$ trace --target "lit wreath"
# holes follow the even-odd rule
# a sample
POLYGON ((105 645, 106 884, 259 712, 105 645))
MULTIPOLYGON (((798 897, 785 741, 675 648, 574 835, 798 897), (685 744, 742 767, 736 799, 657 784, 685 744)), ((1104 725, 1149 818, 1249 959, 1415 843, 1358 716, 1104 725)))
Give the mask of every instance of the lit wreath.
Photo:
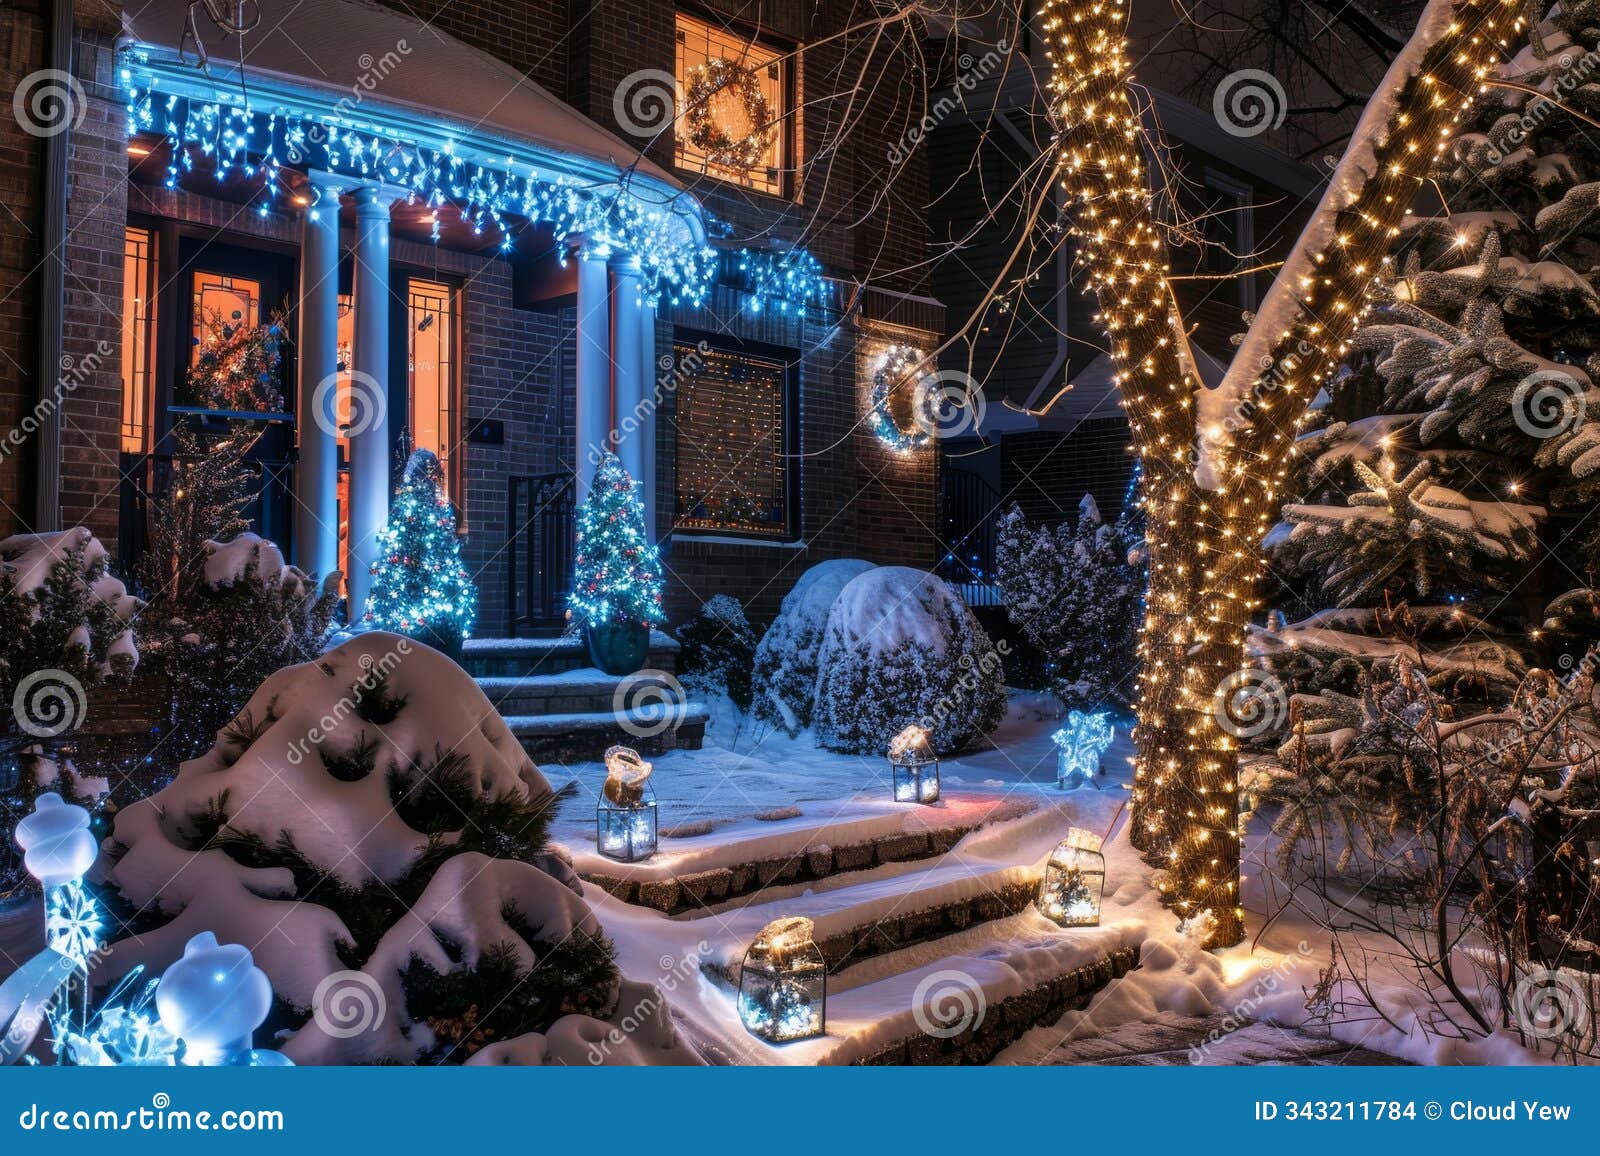
POLYGON ((764 160, 771 136, 772 110, 754 71, 726 58, 716 57, 692 69, 685 92, 686 114, 689 141, 712 165, 745 173, 756 167, 764 160), (736 138, 714 119, 711 113, 711 100, 730 86, 736 89, 750 123, 756 126, 749 134, 736 138))
MULTIPOLYGON (((895 386, 905 381, 912 369, 925 359, 925 353, 913 347, 892 344, 881 355, 876 365, 867 420, 877 437, 891 448, 902 452, 920 449, 929 443, 932 435, 919 423, 908 429, 897 422, 889 408, 890 395, 895 386)), ((911 386, 913 392, 911 409, 913 414, 921 413, 932 376, 924 371, 911 386)))

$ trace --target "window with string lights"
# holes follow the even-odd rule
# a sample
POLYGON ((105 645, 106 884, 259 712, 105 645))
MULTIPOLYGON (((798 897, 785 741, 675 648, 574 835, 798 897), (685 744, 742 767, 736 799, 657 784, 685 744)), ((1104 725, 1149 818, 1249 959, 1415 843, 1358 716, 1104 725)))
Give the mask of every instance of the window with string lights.
POLYGON ((785 540, 795 536, 794 417, 795 362, 781 350, 749 343, 715 346, 701 335, 678 333, 673 350, 682 382, 677 391, 674 421, 676 438, 675 531, 785 540))
POLYGON ((748 39, 729 28, 680 12, 677 17, 676 38, 677 118, 674 129, 676 167, 712 177, 776 196, 788 196, 792 146, 791 106, 792 66, 786 52, 748 39))

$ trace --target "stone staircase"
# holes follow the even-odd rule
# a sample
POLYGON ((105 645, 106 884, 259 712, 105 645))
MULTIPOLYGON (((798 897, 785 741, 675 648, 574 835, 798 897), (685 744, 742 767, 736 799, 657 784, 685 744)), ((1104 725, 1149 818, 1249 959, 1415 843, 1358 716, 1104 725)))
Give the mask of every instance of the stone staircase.
POLYGON ((863 832, 824 824, 788 834, 777 855, 773 838, 730 842, 719 848, 721 864, 675 873, 648 862, 599 872, 592 856, 581 857, 579 873, 621 901, 667 914, 711 946, 700 967, 723 991, 731 1018, 744 950, 762 927, 781 916, 809 916, 829 973, 826 1037, 777 1046, 750 1039, 752 1053, 735 1061, 782 1064, 985 1064, 1032 1028, 1050 1025, 1138 965, 1139 941, 1111 927, 1062 930, 1033 910, 1039 871, 1033 863, 996 862, 990 855, 1014 845, 1022 858, 1068 823, 1058 811, 997 810, 990 820, 974 823, 970 811, 943 820, 938 808, 910 808, 902 827, 863 832), (941 1014, 940 1007, 961 1012, 953 1021, 941 1014))
POLYGON ((567 762, 599 759, 608 746, 621 743, 653 755, 674 748, 700 749, 709 715, 705 705, 688 701, 675 676, 678 642, 660 632, 653 632, 645 669, 631 676, 611 676, 591 666, 582 637, 495 639, 469 639, 465 644, 461 664, 472 675, 535 762, 567 762))

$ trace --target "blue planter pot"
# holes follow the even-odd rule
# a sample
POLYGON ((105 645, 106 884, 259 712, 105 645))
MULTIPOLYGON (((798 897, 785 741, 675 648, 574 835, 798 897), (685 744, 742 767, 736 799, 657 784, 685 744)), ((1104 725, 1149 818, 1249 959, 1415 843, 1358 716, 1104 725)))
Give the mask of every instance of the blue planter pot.
POLYGON ((606 674, 621 676, 633 673, 643 667, 648 657, 650 630, 647 624, 613 623, 587 625, 584 632, 592 663, 606 674))

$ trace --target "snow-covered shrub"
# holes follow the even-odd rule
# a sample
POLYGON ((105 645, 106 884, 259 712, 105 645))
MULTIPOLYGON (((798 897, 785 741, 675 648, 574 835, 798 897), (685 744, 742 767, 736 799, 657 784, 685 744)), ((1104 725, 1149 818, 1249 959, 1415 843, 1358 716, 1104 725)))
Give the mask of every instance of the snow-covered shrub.
POLYGON ((338 600, 338 573, 330 575, 320 587, 300 569, 286 564, 277 545, 252 533, 244 533, 225 542, 205 541, 201 553, 201 580, 191 589, 185 605, 173 608, 159 627, 163 636, 159 656, 169 681, 173 707, 169 743, 177 761, 203 752, 269 676, 281 668, 310 660, 322 652, 338 600))
POLYGON ((1008 617, 1048 659, 1052 689, 1071 707, 1100 707, 1132 701, 1142 577, 1128 559, 1136 543, 1126 524, 1106 525, 1091 495, 1083 495, 1075 522, 1052 527, 1030 527, 1016 505, 999 520, 996 545, 996 570, 1008 617))
POLYGON ((834 750, 883 754, 892 738, 910 723, 919 723, 930 732, 932 744, 939 753, 957 751, 992 732, 1003 717, 1005 702, 1002 657, 960 597, 935 575, 908 567, 883 567, 870 570, 849 581, 832 605, 819 655, 814 723, 819 743, 834 750))
POLYGON ((837 559, 820 562, 805 571, 782 602, 779 614, 756 648, 751 702, 755 719, 783 729, 791 737, 810 725, 817 680, 817 659, 829 613, 840 591, 855 577, 874 568, 872 563, 856 559, 837 559))
POLYGON ((724 694, 742 711, 750 710, 752 691, 752 668, 758 636, 746 618, 742 605, 730 595, 718 594, 707 600, 674 634, 681 648, 678 658, 678 671, 691 689, 711 694, 724 694))
MULTIPOLYGON (((251 948, 277 996, 277 1025, 295 1029, 283 1049, 300 1063, 461 1062, 482 1048, 509 1041, 516 1058, 542 1054, 530 1033, 604 1035, 608 1028, 587 1017, 616 1010, 621 991, 611 951, 569 865, 546 848, 546 830, 559 798, 471 678, 443 655, 395 634, 373 631, 269 678, 206 755, 184 764, 171 785, 121 811, 96 876, 132 923, 107 954, 95 979, 108 980, 142 962, 158 972, 202 929, 251 948)), ((656 1060, 679 1058, 669 1035, 656 1060)))

